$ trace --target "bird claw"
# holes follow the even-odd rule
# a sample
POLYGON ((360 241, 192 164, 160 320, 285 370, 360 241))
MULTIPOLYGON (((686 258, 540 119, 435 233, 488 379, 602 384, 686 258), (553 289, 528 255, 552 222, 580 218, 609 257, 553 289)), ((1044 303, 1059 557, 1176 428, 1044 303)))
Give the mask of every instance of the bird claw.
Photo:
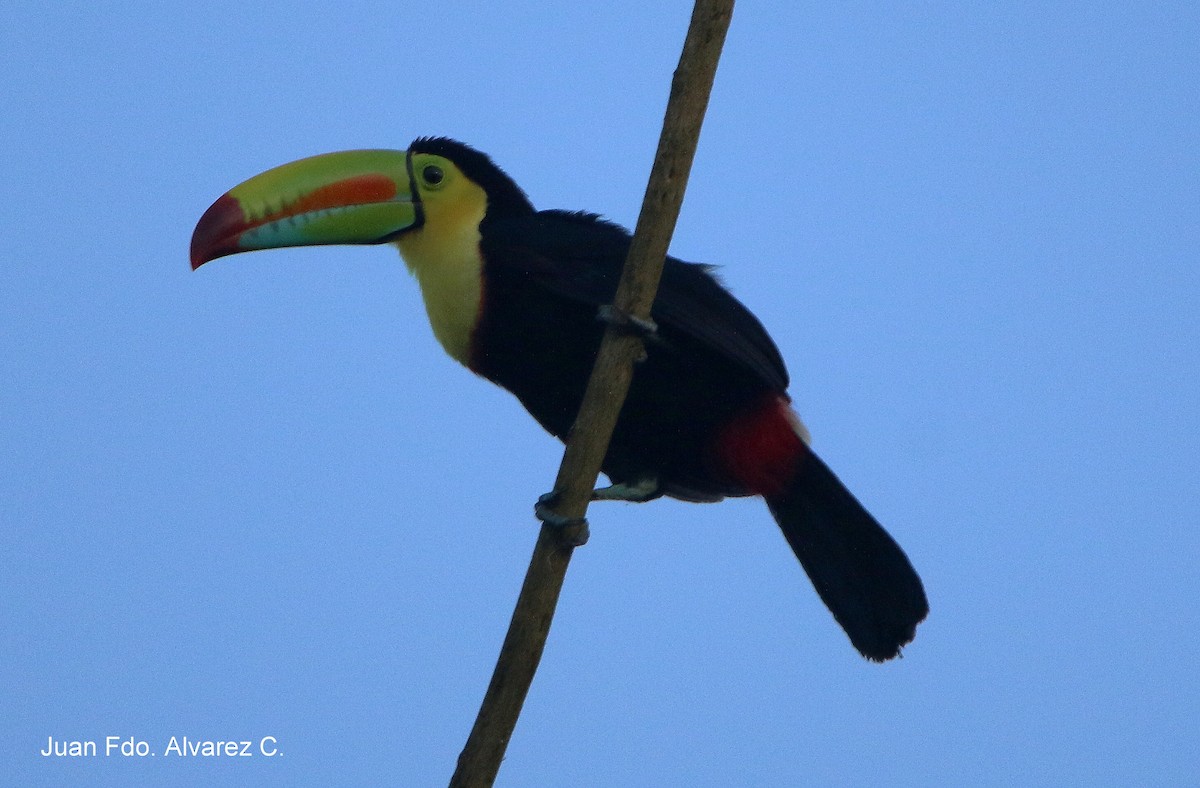
POLYGON ((617 483, 606 487, 594 489, 590 500, 597 501, 604 500, 643 503, 663 496, 657 477, 644 477, 630 483, 617 483))
POLYGON ((599 307, 597 315, 597 319, 610 325, 627 332, 643 340, 653 340, 657 338, 657 324, 651 318, 641 318, 633 315, 611 304, 606 304, 599 307))
MULTIPOLYGON (((572 546, 580 546, 588 541, 589 534, 588 522, 586 518, 573 518, 565 517, 554 510, 560 499, 560 494, 557 490, 540 495, 534 507, 535 516, 545 524, 557 530, 562 538, 569 542, 572 546)), ((652 476, 638 479, 631 483, 618 483, 593 490, 591 494, 591 501, 609 500, 642 503, 655 499, 663 495, 657 478, 652 476)))
POLYGON ((588 541, 589 535, 588 521, 585 517, 573 518, 565 517, 553 510, 554 505, 558 502, 560 495, 559 491, 555 490, 539 496, 534 508, 535 516, 546 525, 556 530, 561 538, 573 547, 583 546, 588 541))

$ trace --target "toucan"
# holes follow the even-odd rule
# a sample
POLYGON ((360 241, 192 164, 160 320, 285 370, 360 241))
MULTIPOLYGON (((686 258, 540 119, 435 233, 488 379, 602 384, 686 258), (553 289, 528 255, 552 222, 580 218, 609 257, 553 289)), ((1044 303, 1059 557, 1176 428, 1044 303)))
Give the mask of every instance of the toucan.
MULTIPOLYGON (((357 150, 314 156, 274 168, 233 187, 205 212, 195 228, 190 250, 192 268, 228 254, 271 248, 334 244, 394 244, 419 284, 433 333, 448 354, 473 372, 511 392, 542 427, 564 441, 572 426, 600 343, 631 238, 629 231, 592 213, 535 209, 525 192, 485 154, 448 138, 422 137, 404 150, 357 150)), ((811 448, 808 432, 790 405, 788 372, 777 347, 757 318, 719 282, 711 267, 667 257, 649 321, 636 321, 645 333, 645 348, 601 469, 612 484, 593 493, 595 498, 644 501, 663 496, 699 503, 737 496, 761 496, 819 595, 860 653, 873 662, 897 657, 929 610, 922 582, 900 547, 811 448)))

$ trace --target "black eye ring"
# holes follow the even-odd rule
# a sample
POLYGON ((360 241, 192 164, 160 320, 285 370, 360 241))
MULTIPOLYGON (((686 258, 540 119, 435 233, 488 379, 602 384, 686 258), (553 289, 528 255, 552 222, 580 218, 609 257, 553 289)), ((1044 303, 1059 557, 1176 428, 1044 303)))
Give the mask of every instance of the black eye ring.
POLYGON ((427 185, 434 186, 438 185, 445 179, 445 173, 441 168, 435 165, 428 165, 422 169, 422 176, 427 185))

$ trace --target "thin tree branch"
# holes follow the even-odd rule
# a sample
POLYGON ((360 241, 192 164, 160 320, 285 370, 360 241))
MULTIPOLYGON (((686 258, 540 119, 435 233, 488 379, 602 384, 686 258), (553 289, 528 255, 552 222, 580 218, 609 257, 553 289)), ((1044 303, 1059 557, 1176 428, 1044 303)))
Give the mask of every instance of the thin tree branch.
MULTIPOLYGON (((561 529, 543 525, 487 692, 450 784, 451 788, 492 786, 539 662, 574 546, 586 539, 586 524, 582 522, 614 428, 632 378, 634 363, 643 351, 641 338, 610 325, 604 336, 577 419, 569 435, 554 489, 559 492, 554 507, 559 516, 582 521, 580 525, 561 529)), ((664 262, 683 199, 719 57, 732 14, 733 0, 697 0, 672 86, 653 168, 614 304, 619 313, 648 318, 656 294, 664 262)))

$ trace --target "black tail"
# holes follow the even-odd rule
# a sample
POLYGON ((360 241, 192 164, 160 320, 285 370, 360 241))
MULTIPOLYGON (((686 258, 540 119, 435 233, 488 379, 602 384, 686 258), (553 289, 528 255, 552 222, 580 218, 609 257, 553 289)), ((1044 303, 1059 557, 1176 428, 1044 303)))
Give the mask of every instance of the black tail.
POLYGON ((855 647, 867 658, 879 662, 898 656, 900 649, 914 638, 916 625, 928 614, 928 605, 921 581, 901 548, 856 499, 819 457, 807 450, 791 487, 780 495, 767 498, 768 506, 824 603, 847 634, 855 647))

